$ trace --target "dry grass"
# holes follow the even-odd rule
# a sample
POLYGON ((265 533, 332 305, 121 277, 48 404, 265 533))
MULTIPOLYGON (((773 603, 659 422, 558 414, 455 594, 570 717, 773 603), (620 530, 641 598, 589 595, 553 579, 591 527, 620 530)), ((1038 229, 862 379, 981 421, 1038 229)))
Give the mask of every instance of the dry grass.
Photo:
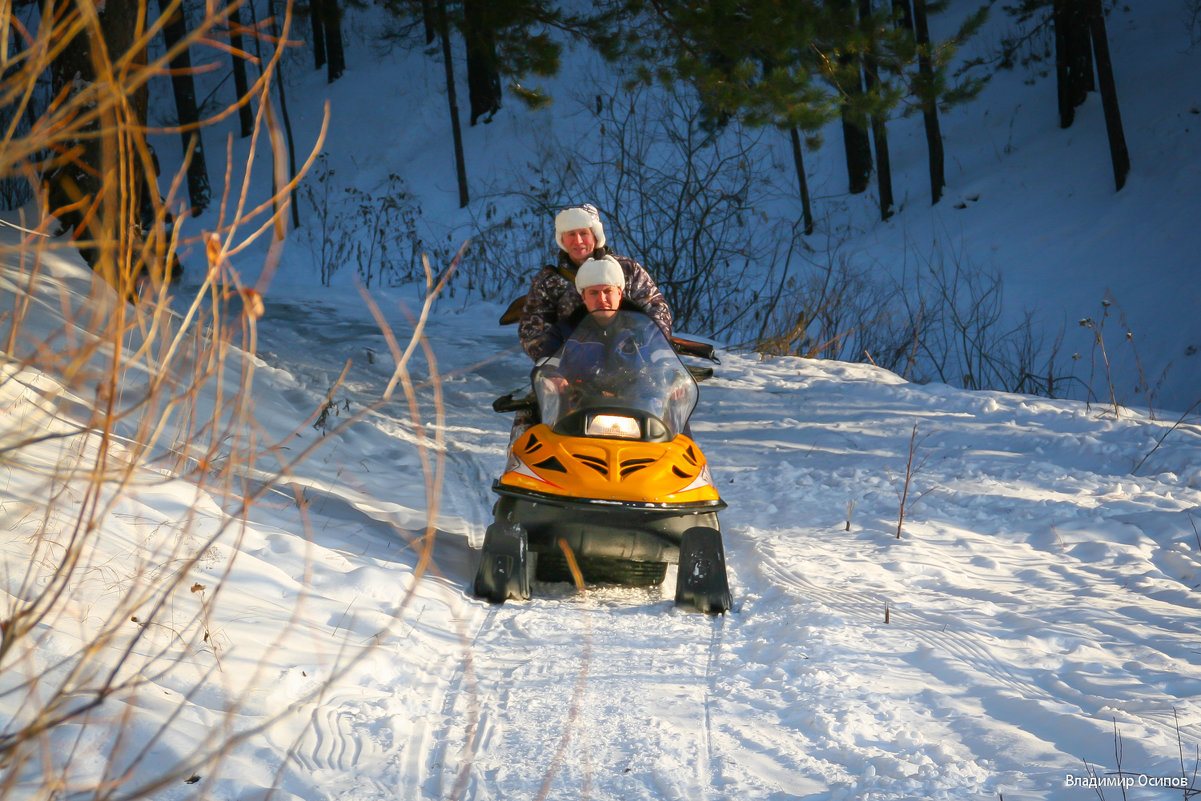
MULTIPOLYGON (((0 584, 0 703, 9 714, 0 727, 0 797, 55 797, 84 791, 90 798, 140 798, 215 770, 233 746, 288 712, 282 709, 251 731, 232 723, 244 694, 234 693, 207 737, 165 761, 133 721, 145 703, 164 709, 158 686, 169 676, 192 687, 159 715, 160 735, 177 725, 190 695, 219 680, 226 646, 217 609, 244 536, 247 513, 310 453, 273 438, 256 423, 253 396, 257 326, 286 225, 289 198, 298 176, 277 181, 275 196, 256 202, 247 181, 237 186, 227 172, 216 229, 189 243, 162 224, 183 180, 182 167, 164 203, 154 198, 154 222, 147 227, 139 214, 136 188, 151 160, 134 97, 153 78, 163 76, 173 51, 148 64, 137 56, 159 32, 157 7, 140 9, 151 23, 134 31, 129 51, 110 51, 96 2, 48 2, 36 30, 26 29, 12 13, 0 13, 1 41, 23 44, 0 53, 0 101, 23 115, 33 102, 37 81, 67 49, 87 41, 98 80, 65 87, 22 136, 11 126, 0 140, 2 178, 22 177, 38 188, 40 211, 0 244, 0 530, 4 554, 0 584), (165 277, 178 247, 201 246, 208 270, 187 298, 165 277), (54 208, 39 178, 64 167, 85 169, 97 180, 54 208), (137 498, 167 488, 195 502, 167 520, 137 498), (246 286, 234 264, 253 245, 267 254, 260 285, 246 286), (74 244, 51 237, 55 216, 83 221, 74 244), (76 248, 91 249, 99 282, 79 266, 76 248), (196 581, 200 565, 213 580, 196 581)), ((283 48, 272 46, 254 86, 209 123, 250 102, 258 114, 249 157, 266 151, 278 176, 285 158, 269 95, 283 48)), ((424 432, 406 362, 416 347, 429 348, 421 334, 428 303, 407 350, 391 338, 397 370, 385 396, 401 386, 418 430, 424 432)), ((227 9, 213 4, 182 45, 228 48, 227 9)), ((438 497, 441 469, 437 437, 423 436, 420 443, 430 499, 438 497)), ((362 649, 343 655, 326 680, 332 681, 362 657, 362 649)), ((241 693, 261 680, 261 663, 237 678, 241 693)), ((266 45, 287 41, 291 9, 280 20, 281 36, 266 45)), ((295 431, 306 429, 321 411, 319 402, 295 431)), ((421 569, 428 563, 433 529, 427 530, 421 569)), ((430 296, 442 288, 426 267, 430 296)), ((443 414, 435 383, 435 416, 443 414)))

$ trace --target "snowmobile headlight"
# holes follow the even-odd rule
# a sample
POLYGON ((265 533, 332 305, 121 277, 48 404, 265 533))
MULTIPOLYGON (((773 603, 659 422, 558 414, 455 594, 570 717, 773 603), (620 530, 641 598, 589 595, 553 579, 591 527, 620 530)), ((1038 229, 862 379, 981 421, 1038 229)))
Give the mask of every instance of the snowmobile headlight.
POLYGON ((590 436, 616 438, 641 439, 641 429, 637 420, 631 417, 607 414, 598 414, 589 418, 585 433, 590 436))

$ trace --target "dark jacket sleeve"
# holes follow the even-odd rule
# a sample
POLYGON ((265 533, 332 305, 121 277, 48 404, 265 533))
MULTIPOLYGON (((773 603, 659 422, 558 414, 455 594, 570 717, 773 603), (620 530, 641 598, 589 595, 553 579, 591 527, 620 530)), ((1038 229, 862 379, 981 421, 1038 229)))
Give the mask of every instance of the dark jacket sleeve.
POLYGON ((626 276, 625 298, 638 305, 656 322, 666 337, 671 338, 673 319, 671 310, 656 284, 647 271, 637 262, 630 258, 622 256, 615 256, 626 276))
POLYGON ((553 267, 543 267, 532 280, 518 326, 518 336, 524 351, 535 361, 552 354, 565 337, 562 329, 564 322, 578 307, 582 307, 582 302, 574 286, 553 267))

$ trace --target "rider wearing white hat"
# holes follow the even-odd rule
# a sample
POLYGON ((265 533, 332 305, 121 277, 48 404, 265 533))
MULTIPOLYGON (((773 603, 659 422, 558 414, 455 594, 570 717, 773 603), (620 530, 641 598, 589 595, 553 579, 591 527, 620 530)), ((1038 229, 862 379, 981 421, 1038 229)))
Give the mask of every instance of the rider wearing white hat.
POLYGON ((625 300, 649 315, 670 338, 672 323, 672 313, 653 279, 636 260, 615 254, 608 246, 604 228, 597 208, 589 203, 562 209, 555 217, 555 240, 560 249, 558 264, 545 266, 533 277, 521 314, 518 331, 523 349, 535 361, 551 354, 562 340, 562 328, 574 314, 582 314, 585 308, 581 292, 576 283, 576 277, 583 264, 591 259, 605 263, 609 280, 615 279, 614 265, 621 270, 621 281, 617 283, 625 300))

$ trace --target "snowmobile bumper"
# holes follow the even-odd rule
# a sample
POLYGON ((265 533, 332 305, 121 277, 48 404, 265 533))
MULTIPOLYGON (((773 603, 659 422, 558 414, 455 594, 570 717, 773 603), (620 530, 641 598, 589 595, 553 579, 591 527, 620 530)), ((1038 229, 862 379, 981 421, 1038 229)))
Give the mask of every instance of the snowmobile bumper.
POLYGON ((496 483, 493 490, 500 495, 494 510, 496 522, 517 522, 527 534, 529 551, 536 553, 558 552, 561 539, 579 557, 601 557, 643 562, 677 562, 684 532, 701 525, 716 530, 718 526, 716 513, 727 506, 721 501, 683 504, 601 501, 567 498, 508 487, 496 483))

